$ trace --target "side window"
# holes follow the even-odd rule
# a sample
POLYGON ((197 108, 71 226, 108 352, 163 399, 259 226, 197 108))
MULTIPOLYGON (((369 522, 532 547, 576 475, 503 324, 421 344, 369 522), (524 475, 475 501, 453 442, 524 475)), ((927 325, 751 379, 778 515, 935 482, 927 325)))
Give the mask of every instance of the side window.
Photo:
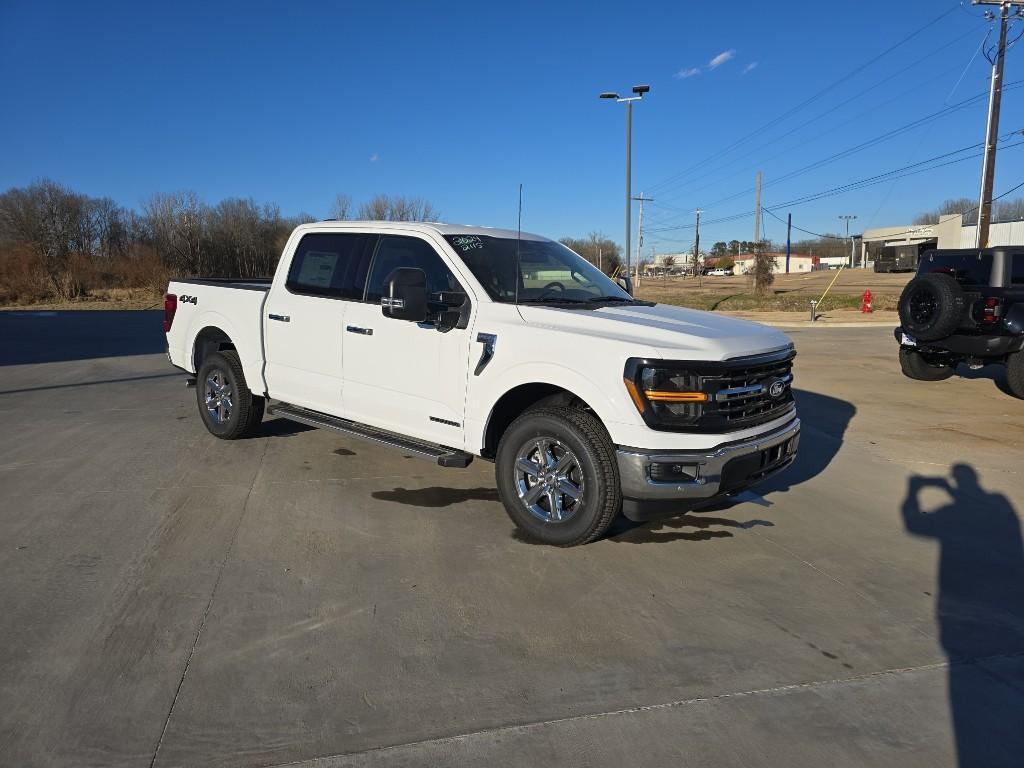
POLYGON ((1011 281, 1013 285, 1024 285, 1024 253, 1018 253, 1013 255, 1012 274, 1011 281))
POLYGON ((440 256, 429 242, 413 237, 383 235, 380 239, 372 265, 367 288, 366 301, 378 304, 383 294, 385 281, 393 270, 400 267, 410 267, 422 269, 426 275, 427 291, 431 293, 445 291, 463 292, 462 288, 453 274, 444 263, 440 256))
POLYGON ((304 236, 299 243, 292 259, 286 284, 287 289, 293 293, 347 299, 361 300, 369 253, 369 245, 375 237, 366 234, 350 233, 312 233, 304 236))

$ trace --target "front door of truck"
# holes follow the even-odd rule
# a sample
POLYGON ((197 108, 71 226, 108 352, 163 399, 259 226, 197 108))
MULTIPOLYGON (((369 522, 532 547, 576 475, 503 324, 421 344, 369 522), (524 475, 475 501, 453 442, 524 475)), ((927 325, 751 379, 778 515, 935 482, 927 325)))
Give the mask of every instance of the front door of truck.
POLYGON ((348 303, 345 320, 345 410, 347 418, 442 445, 462 448, 468 356, 470 352, 470 328, 455 328, 442 333, 434 325, 387 318, 383 315, 380 303, 386 278, 398 267, 414 267, 426 272, 428 292, 465 293, 463 288, 430 241, 416 236, 381 235, 370 267, 365 299, 362 303, 348 303))
POLYGON ((318 232, 304 235, 296 247, 284 286, 276 283, 269 294, 264 310, 266 377, 269 392, 273 398, 333 415, 342 416, 343 356, 345 313, 351 299, 362 297, 368 263, 376 236, 367 234, 318 232))

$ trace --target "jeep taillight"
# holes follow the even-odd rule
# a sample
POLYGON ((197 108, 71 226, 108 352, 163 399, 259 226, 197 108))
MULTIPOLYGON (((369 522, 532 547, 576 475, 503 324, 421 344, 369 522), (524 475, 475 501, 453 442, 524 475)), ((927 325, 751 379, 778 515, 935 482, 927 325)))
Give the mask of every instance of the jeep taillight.
POLYGON ((169 333, 171 329, 177 307, 177 296, 172 294, 166 294, 164 306, 164 320, 163 325, 165 333, 169 333))
POLYGON ((997 311, 1000 301, 998 297, 986 297, 984 301, 982 319, 982 323, 987 324, 993 324, 997 322, 997 311))

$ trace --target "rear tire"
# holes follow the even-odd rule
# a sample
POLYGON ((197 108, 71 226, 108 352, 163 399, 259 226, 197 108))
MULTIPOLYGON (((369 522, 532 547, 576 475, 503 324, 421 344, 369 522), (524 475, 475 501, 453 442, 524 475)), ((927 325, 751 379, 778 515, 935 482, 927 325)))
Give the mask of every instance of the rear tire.
POLYGON ((941 381, 952 377, 955 372, 954 367, 931 364, 920 352, 902 347, 899 351, 900 366, 903 374, 909 378, 920 381, 941 381))
POLYGON ((513 422, 503 434, 496 454, 496 477, 499 494, 510 518, 525 535, 538 542, 563 547, 581 545, 597 539, 605 533, 621 509, 621 492, 614 447, 602 423, 592 413, 579 409, 541 406, 528 410, 513 422))
POLYGON ((1024 352, 1017 352, 1010 355, 1006 364, 1008 387, 1013 395, 1018 398, 1024 399, 1024 352))
POLYGON ((262 420, 265 404, 264 398, 253 394, 248 388, 237 352, 232 349, 207 355, 200 366, 196 382, 197 402, 201 417, 209 432, 220 439, 233 440, 252 435, 258 428, 262 420))

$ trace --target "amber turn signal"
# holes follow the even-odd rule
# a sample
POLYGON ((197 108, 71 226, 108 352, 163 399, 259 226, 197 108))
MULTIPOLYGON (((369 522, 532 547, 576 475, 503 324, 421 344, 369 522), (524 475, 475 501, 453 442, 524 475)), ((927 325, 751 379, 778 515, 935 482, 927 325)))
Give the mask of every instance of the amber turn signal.
POLYGON ((642 414, 645 410, 646 404, 643 398, 640 394, 634 382, 628 378, 624 378, 624 384, 637 410, 642 414))
POLYGON ((702 392, 681 392, 667 391, 645 390, 644 394, 648 400, 655 402, 678 403, 694 403, 707 402, 709 398, 707 394, 702 392))

